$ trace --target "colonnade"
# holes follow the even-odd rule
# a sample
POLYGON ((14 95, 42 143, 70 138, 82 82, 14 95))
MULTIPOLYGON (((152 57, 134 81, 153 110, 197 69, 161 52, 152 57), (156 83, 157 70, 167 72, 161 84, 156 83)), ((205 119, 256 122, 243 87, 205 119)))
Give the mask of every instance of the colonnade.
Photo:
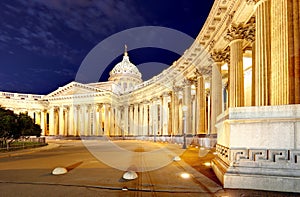
POLYGON ((100 136, 104 135, 111 136, 170 136, 183 135, 183 113, 186 113, 186 135, 191 136, 202 134, 211 134, 208 119, 210 112, 209 103, 210 97, 209 93, 205 88, 205 80, 200 74, 197 78, 184 79, 181 86, 174 86, 173 89, 167 89, 160 94, 136 103, 123 103, 115 101, 108 103, 92 103, 65 105, 50 105, 48 111, 43 111, 41 118, 35 121, 44 129, 43 134, 53 136, 100 136), (186 111, 181 110, 183 106, 186 106, 186 111), (47 124, 50 127, 47 129, 47 124))

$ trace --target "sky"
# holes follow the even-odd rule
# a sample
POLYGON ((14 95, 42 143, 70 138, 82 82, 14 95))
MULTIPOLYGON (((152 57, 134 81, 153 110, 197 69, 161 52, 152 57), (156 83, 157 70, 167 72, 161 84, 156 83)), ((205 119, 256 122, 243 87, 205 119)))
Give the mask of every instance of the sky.
MULTIPOLYGON (((206 19, 213 4, 213 0, 202 1, 198 0, 0 0, 0 7, 0 91, 40 94, 47 94, 68 83, 75 80, 78 71, 83 61, 92 49, 100 43, 119 32, 132 28, 148 26, 157 26, 169 28, 185 33, 195 39, 206 19)), ((142 73, 144 81, 161 72, 181 56, 169 50, 151 47, 143 47, 131 50, 128 45, 129 60, 136 65, 142 73), (162 64, 147 64, 147 62, 158 62, 162 64)), ((99 77, 98 81, 107 81, 111 69, 122 60, 122 53, 105 65, 101 65, 106 70, 99 77)))

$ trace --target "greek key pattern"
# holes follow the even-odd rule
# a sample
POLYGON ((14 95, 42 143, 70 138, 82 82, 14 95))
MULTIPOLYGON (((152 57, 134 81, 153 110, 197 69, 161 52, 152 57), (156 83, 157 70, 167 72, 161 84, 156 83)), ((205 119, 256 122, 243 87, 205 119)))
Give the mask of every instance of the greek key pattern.
POLYGON ((268 162, 288 162, 288 163, 300 165, 300 150, 296 150, 276 149, 252 149, 242 148, 234 149, 236 148, 231 149, 227 147, 217 144, 216 148, 217 154, 224 161, 228 163, 234 162, 235 163, 246 161, 255 162, 259 162, 263 161, 268 162))

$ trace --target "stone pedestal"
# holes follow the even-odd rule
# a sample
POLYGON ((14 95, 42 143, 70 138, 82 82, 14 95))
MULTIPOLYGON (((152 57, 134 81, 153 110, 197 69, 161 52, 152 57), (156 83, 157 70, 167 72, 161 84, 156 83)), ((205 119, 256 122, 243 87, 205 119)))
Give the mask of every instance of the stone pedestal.
POLYGON ((218 178, 223 184, 225 188, 236 188, 253 189, 277 191, 300 192, 300 160, 300 105, 286 105, 282 106, 248 107, 231 108, 219 116, 217 126, 218 132, 218 136, 216 149, 218 157, 212 161, 212 167, 218 178))

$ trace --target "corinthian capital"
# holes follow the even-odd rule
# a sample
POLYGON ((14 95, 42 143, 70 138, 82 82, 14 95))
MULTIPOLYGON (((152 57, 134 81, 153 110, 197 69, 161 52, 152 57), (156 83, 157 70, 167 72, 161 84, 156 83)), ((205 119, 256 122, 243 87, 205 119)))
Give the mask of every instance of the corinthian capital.
POLYGON ((246 3, 249 4, 255 4, 261 0, 246 0, 246 3))
POLYGON ((222 51, 213 51, 213 54, 212 52, 211 57, 214 61, 215 62, 224 62, 226 58, 226 52, 222 51))
POLYGON ((225 34, 224 39, 230 42, 237 39, 243 39, 245 38, 245 34, 247 29, 243 23, 239 23, 241 24, 232 24, 228 30, 227 31, 226 36, 225 34))
POLYGON ((248 22, 245 26, 246 31, 245 29, 245 39, 250 42, 254 42, 255 40, 255 34, 256 30, 255 25, 255 19, 256 18, 252 17, 249 22, 249 24, 248 22))

